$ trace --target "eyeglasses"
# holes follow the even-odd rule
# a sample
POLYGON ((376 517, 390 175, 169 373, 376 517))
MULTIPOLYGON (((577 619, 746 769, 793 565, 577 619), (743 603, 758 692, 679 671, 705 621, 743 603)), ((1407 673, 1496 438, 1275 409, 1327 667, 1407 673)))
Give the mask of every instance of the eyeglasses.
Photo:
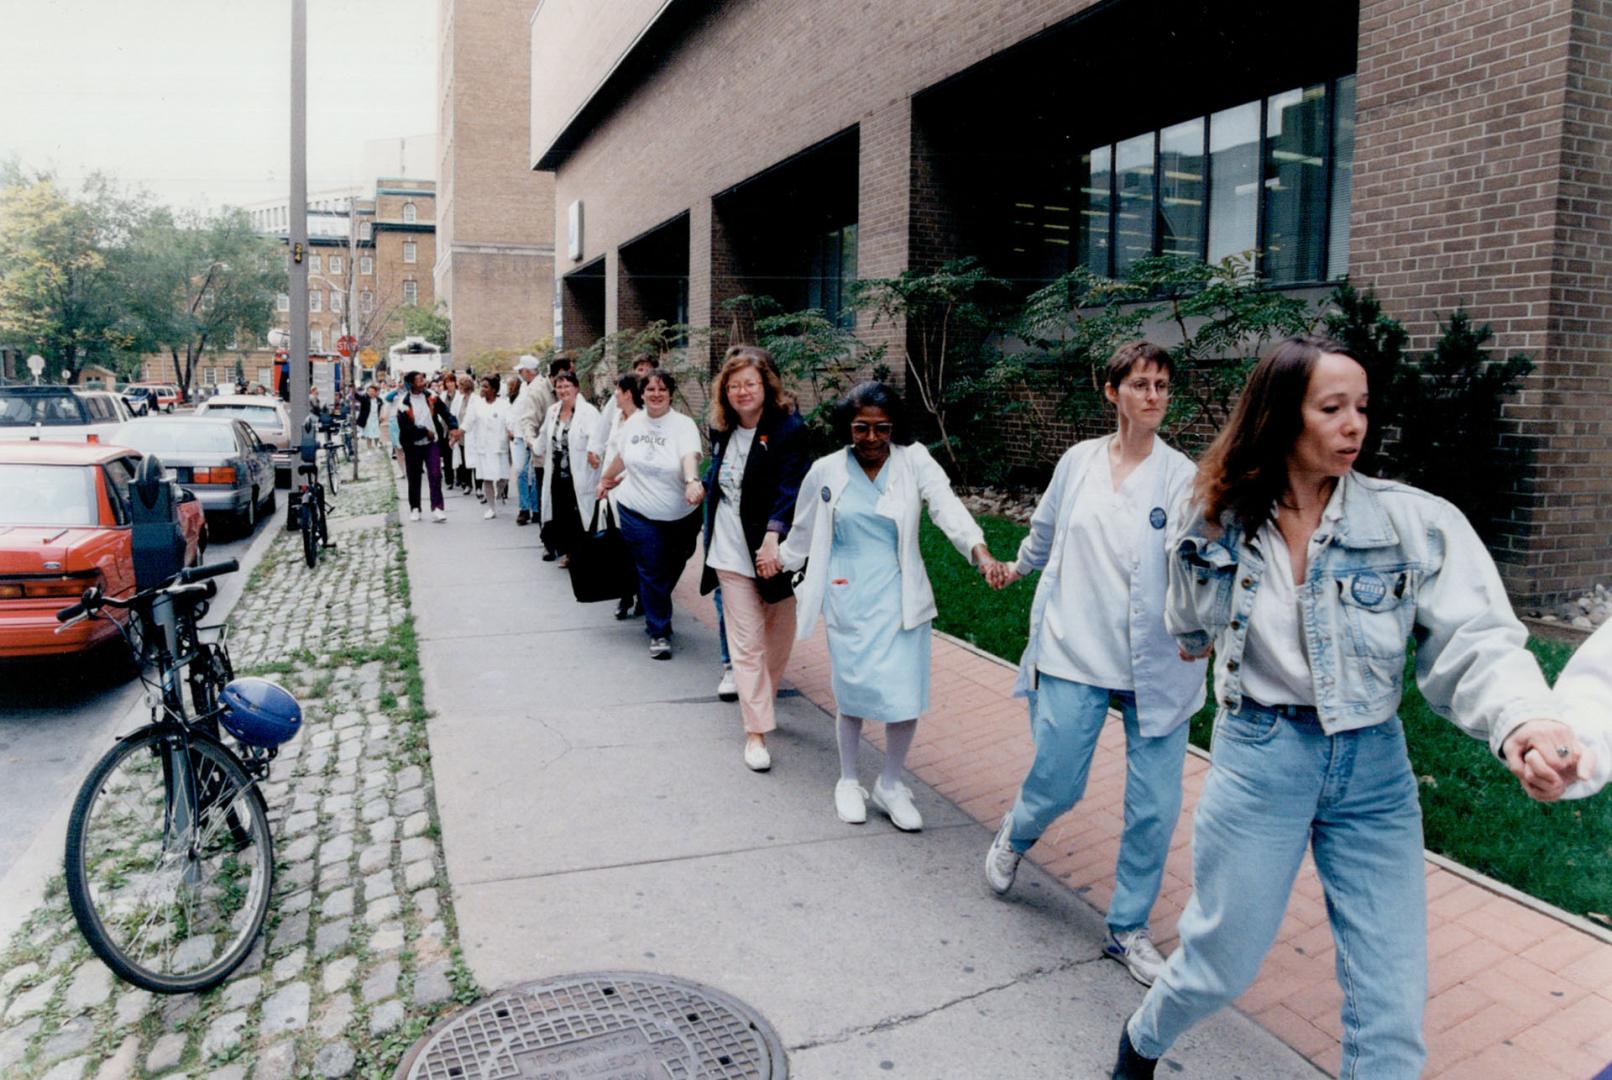
POLYGON ((882 437, 890 437, 893 432, 893 422, 870 423, 861 421, 853 421, 850 425, 850 430, 853 436, 866 436, 873 432, 882 437))

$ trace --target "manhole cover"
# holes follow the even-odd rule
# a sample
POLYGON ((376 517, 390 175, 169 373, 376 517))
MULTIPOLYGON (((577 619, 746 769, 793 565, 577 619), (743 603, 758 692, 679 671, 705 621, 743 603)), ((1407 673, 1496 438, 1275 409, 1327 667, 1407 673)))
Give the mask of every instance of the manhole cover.
POLYGON ((689 981, 645 973, 605 972, 557 978, 520 985, 476 1004, 430 1033, 404 1058, 397 1075, 408 1080, 652 1080, 783 1080, 788 1069, 779 1037, 759 1014, 730 996, 689 981))

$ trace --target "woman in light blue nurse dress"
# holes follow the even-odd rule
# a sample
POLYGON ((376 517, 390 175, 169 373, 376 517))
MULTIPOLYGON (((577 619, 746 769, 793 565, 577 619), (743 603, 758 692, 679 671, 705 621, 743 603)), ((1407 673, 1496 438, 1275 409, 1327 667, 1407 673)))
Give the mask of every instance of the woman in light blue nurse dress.
POLYGON ((797 589, 797 641, 810 637, 820 614, 825 623, 837 709, 841 777, 835 788, 836 813, 847 823, 865 822, 867 793, 855 771, 863 721, 884 722, 886 754, 870 799, 900 830, 920 830, 923 821, 901 776, 918 718, 929 706, 931 628, 936 606, 918 544, 920 517, 923 509, 963 556, 994 580, 1007 569, 990 557, 981 530, 952 491, 947 476, 922 445, 899 445, 896 436, 902 409, 898 394, 884 384, 866 383, 854 388, 836 410, 836 425, 848 435, 852 446, 818 459, 803 482, 793 527, 778 556, 784 569, 807 571, 797 589))

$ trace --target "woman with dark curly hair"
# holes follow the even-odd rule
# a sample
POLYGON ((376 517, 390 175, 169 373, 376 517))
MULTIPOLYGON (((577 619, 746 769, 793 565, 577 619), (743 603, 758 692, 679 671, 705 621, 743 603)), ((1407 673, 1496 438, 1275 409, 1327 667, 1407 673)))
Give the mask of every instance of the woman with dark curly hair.
POLYGON ((929 705, 931 627, 937 608, 919 547, 920 517, 923 509, 963 556, 995 583, 1006 570, 990 556, 981 530, 952 490, 949 479, 923 445, 908 443, 900 395, 885 383, 867 382, 852 389, 835 409, 836 428, 851 444, 816 461, 803 482, 792 529, 778 556, 783 570, 807 569, 797 592, 797 641, 809 637, 821 612, 826 626, 837 707, 841 777, 834 790, 837 815, 849 824, 865 822, 868 792, 859 785, 856 760, 864 720, 885 723, 886 753, 882 770, 872 789, 872 801, 901 831, 921 830, 923 821, 901 776, 919 717, 929 705))

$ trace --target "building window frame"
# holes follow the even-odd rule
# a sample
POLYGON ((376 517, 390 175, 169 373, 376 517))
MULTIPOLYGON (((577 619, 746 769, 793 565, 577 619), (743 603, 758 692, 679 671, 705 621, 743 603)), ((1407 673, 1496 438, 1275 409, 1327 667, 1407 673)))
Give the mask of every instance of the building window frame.
POLYGON ((290 309, 290 298, 288 293, 278 293, 276 301, 276 307, 278 312, 287 313, 290 309))
POLYGON ((340 255, 333 254, 328 257, 327 262, 328 272, 332 274, 338 274, 342 273, 343 261, 340 255))
MULTIPOLYGON (((1258 104, 1259 116, 1255 161, 1257 189, 1255 193, 1254 268, 1262 284, 1278 288, 1314 287, 1336 283, 1348 274, 1347 254, 1334 258, 1331 234, 1340 226, 1347 235, 1348 221, 1335 221, 1341 207, 1334 205, 1338 166, 1343 157, 1337 138, 1340 122, 1338 111, 1345 95, 1339 87, 1353 88, 1354 72, 1275 91, 1243 104, 1258 104), (1303 93, 1319 86, 1326 100, 1322 112, 1323 131, 1320 137, 1322 180, 1321 211, 1317 238, 1320 277, 1277 281, 1269 279, 1270 258, 1266 250, 1272 192, 1265 175, 1271 152, 1270 100, 1295 91, 1303 93)), ((1093 154, 1106 149, 1109 157, 1106 267, 1091 269, 1112 278, 1120 271, 1117 233, 1119 194, 1118 145, 1149 135, 1144 131, 1111 139, 1091 149, 1093 154)), ((1208 261, 1215 192, 1212 150, 1212 116, 1242 105, 1202 114, 1203 142, 1202 160, 1204 201, 1196 257, 1208 261)), ((1162 254, 1164 231, 1159 222, 1162 132, 1200 117, 1185 117, 1151 128, 1154 147, 1151 255, 1162 254)), ((1352 145, 1347 154, 1351 169, 1354 156, 1352 145)))
POLYGON ((417 244, 412 241, 404 241, 402 244, 402 261, 406 264, 417 264, 417 244))
POLYGON ((309 313, 317 313, 323 311, 323 294, 322 290, 310 289, 308 294, 309 298, 309 313))
POLYGON ((417 222, 417 209, 416 204, 411 201, 403 204, 401 212, 401 219, 404 224, 413 224, 417 222))
POLYGON ((360 274, 363 276, 372 276, 374 271, 372 256, 361 256, 360 263, 360 274))
POLYGON ((402 295, 404 304, 410 306, 418 306, 418 282, 413 279, 406 279, 402 284, 402 295))

